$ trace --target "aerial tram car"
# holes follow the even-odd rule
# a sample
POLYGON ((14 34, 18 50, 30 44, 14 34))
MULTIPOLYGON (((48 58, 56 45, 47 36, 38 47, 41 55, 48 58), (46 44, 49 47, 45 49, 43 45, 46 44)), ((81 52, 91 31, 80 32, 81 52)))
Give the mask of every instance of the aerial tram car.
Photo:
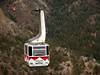
POLYGON ((45 20, 44 11, 39 9, 40 10, 38 10, 40 14, 40 18, 41 24, 40 25, 39 34, 35 37, 32 38, 28 40, 28 42, 24 44, 24 58, 25 62, 27 62, 30 67, 39 66, 48 66, 50 62, 49 55, 48 46, 49 46, 46 42, 45 44, 46 34, 45 20))

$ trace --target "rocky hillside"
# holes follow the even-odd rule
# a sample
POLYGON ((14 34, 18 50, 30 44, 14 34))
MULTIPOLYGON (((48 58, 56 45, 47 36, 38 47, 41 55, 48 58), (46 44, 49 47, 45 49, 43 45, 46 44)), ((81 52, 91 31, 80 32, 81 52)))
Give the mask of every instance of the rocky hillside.
POLYGON ((1 0, 0 3, 0 75, 100 75, 100 25, 100 21, 99 23, 100 17, 100 1, 98 0, 1 0), (30 38, 38 34, 38 26, 40 23, 39 18, 39 14, 33 11, 33 10, 39 8, 40 8, 45 10, 46 20, 47 33, 47 37, 46 42, 50 44, 50 54, 51 52, 50 59, 51 57, 50 65, 47 67, 43 67, 31 68, 24 62, 23 57, 23 46, 26 41, 30 38))

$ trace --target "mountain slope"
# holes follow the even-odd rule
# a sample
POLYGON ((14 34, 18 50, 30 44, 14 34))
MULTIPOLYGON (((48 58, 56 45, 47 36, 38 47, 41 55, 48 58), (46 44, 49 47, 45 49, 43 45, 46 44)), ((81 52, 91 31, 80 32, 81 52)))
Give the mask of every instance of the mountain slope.
POLYGON ((100 39, 99 41, 100 35, 100 30, 99 19, 100 17, 99 4, 98 0, 47 0, 20 0, 6 0, 1 2, 0 7, 1 5, 0 14, 0 75, 99 75, 100 73, 100 49, 99 44, 100 46, 100 39), (50 65, 47 67, 43 67, 31 68, 24 62, 23 57, 24 49, 23 51, 23 46, 26 41, 37 34, 38 32, 38 26, 40 23, 39 18, 39 14, 33 11, 33 10, 37 8, 41 8, 45 10, 46 20, 47 33, 47 37, 46 42, 50 44, 50 58, 51 56, 50 65), (14 12, 12 8, 13 6, 16 10, 14 12))

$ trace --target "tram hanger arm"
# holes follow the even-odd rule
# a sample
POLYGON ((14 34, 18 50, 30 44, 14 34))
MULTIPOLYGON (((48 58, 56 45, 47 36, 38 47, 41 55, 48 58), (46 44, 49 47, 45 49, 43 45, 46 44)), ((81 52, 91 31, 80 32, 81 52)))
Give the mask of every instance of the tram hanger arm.
POLYGON ((46 33, 45 20, 44 11, 40 9, 36 9, 35 11, 39 11, 40 15, 40 19, 41 23, 39 27, 39 32, 37 36, 30 39, 29 40, 30 43, 45 43, 46 33))

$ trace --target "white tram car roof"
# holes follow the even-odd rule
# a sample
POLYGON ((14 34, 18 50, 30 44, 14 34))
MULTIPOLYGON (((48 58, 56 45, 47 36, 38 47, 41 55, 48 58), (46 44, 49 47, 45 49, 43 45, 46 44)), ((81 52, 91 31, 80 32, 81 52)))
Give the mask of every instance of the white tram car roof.
POLYGON ((45 43, 25 43, 25 45, 35 47, 45 46, 49 46, 49 44, 45 43))

